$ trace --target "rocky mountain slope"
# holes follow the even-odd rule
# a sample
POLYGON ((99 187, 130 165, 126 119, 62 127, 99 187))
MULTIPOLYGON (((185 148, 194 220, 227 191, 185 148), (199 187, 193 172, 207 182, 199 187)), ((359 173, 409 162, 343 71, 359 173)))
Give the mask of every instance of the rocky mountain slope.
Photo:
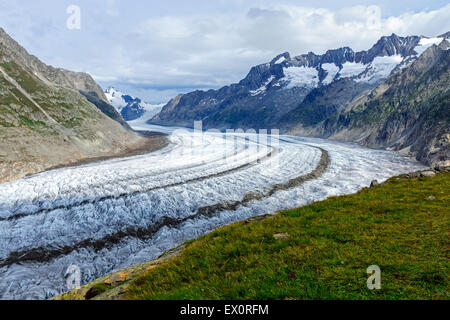
POLYGON ((0 28, 0 181, 7 181, 57 165, 67 164, 81 159, 116 154, 143 144, 146 140, 131 130, 116 111, 108 102, 102 90, 88 74, 73 72, 48 66, 30 54, 0 28), (122 125, 112 119, 122 121, 122 125))
POLYGON ((419 134, 419 125, 415 130, 416 137, 422 140, 417 142, 410 133, 409 122, 401 124, 388 116, 386 111, 372 109, 371 123, 362 124, 353 111, 366 108, 360 105, 378 98, 390 87, 398 86, 397 93, 388 92, 383 103, 392 103, 391 111, 400 106, 394 100, 401 101, 402 107, 395 112, 407 114, 407 118, 418 118, 417 108, 422 108, 421 122, 431 111, 425 107, 419 107, 413 99, 407 104, 403 104, 412 87, 416 86, 416 96, 428 99, 428 105, 442 104, 442 109, 449 109, 445 98, 448 91, 448 78, 425 80, 421 78, 436 63, 435 67, 446 74, 444 61, 449 58, 444 54, 435 60, 426 58, 440 44, 444 52, 448 33, 435 38, 430 38, 415 36, 401 37, 394 34, 383 37, 368 51, 355 52, 347 47, 328 51, 322 55, 310 53, 292 58, 287 52, 276 57, 270 62, 252 68, 246 78, 238 83, 217 90, 197 91, 179 96, 169 102, 150 122, 159 124, 192 126, 193 121, 203 120, 203 127, 220 129, 233 128, 279 128, 283 132, 288 132, 310 136, 332 138, 349 141, 354 141, 374 147, 386 147, 413 153, 422 161, 430 164, 448 159, 448 147, 437 147, 441 143, 446 144, 446 137, 449 133, 447 120, 437 125, 429 119, 428 126, 435 128, 424 135, 419 134), (379 128, 385 124, 388 131, 399 131, 392 136, 385 132, 383 137, 368 129, 379 128), (436 81, 440 81, 438 87, 434 85, 422 86, 418 82, 436 81), (395 77, 412 72, 416 76, 404 76, 408 80, 400 81, 395 77), (406 135, 410 137, 401 143, 399 139, 406 135), (422 96, 422 90, 428 90, 428 94, 422 96), (419 65, 423 66, 420 71, 416 70, 419 65), (361 124, 357 128, 355 123, 361 124), (422 141, 426 137, 428 142, 422 141), (406 86, 412 86, 409 90, 406 86))
POLYGON ((113 87, 109 87, 105 92, 106 98, 116 109, 122 116, 126 121, 132 121, 138 119, 142 117, 151 118, 160 112, 163 106, 164 105, 155 105, 149 104, 144 102, 140 99, 121 92, 117 90, 113 87))
POLYGON ((346 109, 339 112, 329 112, 329 104, 322 97, 337 96, 330 93, 331 87, 310 94, 300 106, 285 116, 282 123, 285 129, 296 134, 350 141, 355 141, 361 144, 376 148, 386 148, 414 156, 420 161, 429 164, 448 163, 450 158, 450 41, 444 40, 438 45, 434 45, 428 49, 416 60, 406 67, 395 73, 384 82, 364 96, 355 101, 345 104, 346 109), (316 121, 310 122, 304 121, 308 113, 316 113, 316 121))

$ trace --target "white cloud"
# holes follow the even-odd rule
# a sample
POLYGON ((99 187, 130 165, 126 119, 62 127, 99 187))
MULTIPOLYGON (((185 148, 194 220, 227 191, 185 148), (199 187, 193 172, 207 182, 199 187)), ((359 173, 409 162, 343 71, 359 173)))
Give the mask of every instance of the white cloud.
POLYGON ((143 60, 141 67, 156 71, 160 75, 152 75, 153 79, 160 81, 165 85, 180 82, 184 85, 206 85, 215 86, 238 80, 246 73, 251 65, 267 61, 277 54, 287 50, 296 55, 310 51, 323 52, 328 49, 348 45, 357 50, 368 49, 381 36, 395 32, 402 35, 417 34, 433 35, 450 29, 450 5, 439 10, 415 13, 408 12, 395 17, 380 18, 381 9, 373 6, 369 7, 359 6, 338 10, 307 8, 291 6, 280 6, 265 8, 252 8, 244 15, 217 15, 213 16, 165 17, 147 20, 140 25, 139 31, 133 34, 131 41, 142 44, 141 51, 143 60))
POLYGON ((107 0, 106 9, 107 14, 112 17, 118 17, 120 14, 120 0, 107 0))

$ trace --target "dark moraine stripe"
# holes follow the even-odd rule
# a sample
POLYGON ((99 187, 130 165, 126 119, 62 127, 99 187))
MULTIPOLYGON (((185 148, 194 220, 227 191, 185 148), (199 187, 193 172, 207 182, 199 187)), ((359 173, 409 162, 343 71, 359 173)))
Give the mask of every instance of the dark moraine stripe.
MULTIPOLYGON (((83 201, 76 202, 68 205, 61 205, 46 209, 40 209, 36 211, 29 213, 23 213, 15 214, 6 218, 0 217, 0 222, 5 221, 13 221, 29 216, 35 216, 41 214, 46 214, 53 211, 58 210, 65 210, 67 211, 74 208, 97 203, 108 200, 116 200, 120 198, 128 197, 159 190, 167 188, 175 187, 186 184, 200 182, 208 179, 215 178, 227 175, 240 170, 246 169, 255 165, 254 160, 253 162, 247 163, 235 168, 230 169, 222 172, 195 178, 188 180, 157 187, 150 188, 129 193, 123 193, 116 195, 110 195, 98 197, 94 199, 87 199, 83 201)), ((271 157, 274 152, 274 150, 256 161, 259 165, 263 161, 264 161, 271 157)))
POLYGON ((130 227, 125 230, 119 231, 99 239, 86 239, 74 245, 53 249, 41 247, 23 251, 11 252, 7 258, 0 261, 0 267, 26 262, 37 262, 39 263, 48 262, 60 256, 69 254, 74 251, 85 248, 90 248, 97 252, 103 249, 109 249, 118 244, 124 239, 130 237, 137 238, 144 241, 149 239, 163 227, 176 227, 187 221, 202 217, 212 217, 217 213, 226 210, 235 211, 239 206, 247 204, 251 201, 258 200, 271 196, 278 191, 287 190, 299 186, 308 181, 316 179, 323 175, 330 163, 330 158, 328 153, 325 149, 314 147, 321 151, 321 158, 317 167, 310 173, 292 179, 285 183, 275 185, 266 192, 249 192, 240 201, 220 203, 210 206, 200 207, 195 215, 178 219, 177 218, 165 217, 158 222, 146 227, 134 228, 130 227))

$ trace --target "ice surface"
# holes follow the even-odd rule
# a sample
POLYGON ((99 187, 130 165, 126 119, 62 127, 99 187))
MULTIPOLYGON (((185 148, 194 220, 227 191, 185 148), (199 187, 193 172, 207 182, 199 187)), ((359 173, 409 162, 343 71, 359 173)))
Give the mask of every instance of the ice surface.
POLYGON ((322 81, 324 85, 325 84, 329 84, 332 82, 339 71, 340 70, 338 66, 337 66, 333 63, 324 63, 321 68, 327 72, 327 74, 326 78, 322 81))
POLYGON ((362 63, 350 62, 345 62, 340 72, 339 71, 340 78, 344 78, 357 76, 366 70, 367 66, 362 63))
POLYGON ((65 271, 71 264, 81 267, 83 284, 114 270, 152 259, 187 240, 200 236, 220 226, 254 216, 302 205, 331 196, 351 193, 369 185, 373 178, 382 181, 393 175, 421 169, 421 165, 395 153, 373 150, 355 145, 324 140, 285 136, 270 141, 269 145, 261 145, 261 136, 236 134, 232 141, 221 134, 207 133, 200 135, 186 129, 150 126, 141 120, 130 123, 137 129, 162 130, 170 134, 171 143, 167 148, 150 154, 54 170, 0 185, 0 264, 14 252, 28 252, 33 249, 54 250, 64 247, 73 247, 85 240, 95 241, 118 232, 140 228, 151 228, 167 218, 178 219, 179 223, 160 227, 146 239, 130 235, 121 238, 119 242, 96 250, 89 246, 82 246, 65 254, 59 254, 48 261, 24 261, 0 266, 0 299, 44 299, 66 291, 65 271), (324 175, 317 179, 287 190, 281 191, 257 201, 251 201, 232 210, 223 209, 210 216, 196 215, 199 208, 239 201, 249 192, 265 193, 276 185, 310 172, 318 165, 321 155, 319 147, 327 150, 331 158, 331 163, 324 175))
POLYGON ((162 109, 165 105, 164 103, 155 105, 143 102, 141 102, 140 105, 145 109, 145 113, 139 118, 142 118, 148 120, 152 118, 162 110, 162 109))
POLYGON ((445 39, 437 37, 431 38, 427 38, 423 37, 420 41, 418 45, 414 48, 414 51, 417 52, 418 57, 430 47, 433 45, 438 45, 445 39))
POLYGON ((303 87, 308 88, 314 88, 318 86, 319 80, 318 72, 315 68, 307 67, 296 67, 292 66, 283 69, 285 77, 284 76, 283 80, 289 83, 286 88, 303 87))

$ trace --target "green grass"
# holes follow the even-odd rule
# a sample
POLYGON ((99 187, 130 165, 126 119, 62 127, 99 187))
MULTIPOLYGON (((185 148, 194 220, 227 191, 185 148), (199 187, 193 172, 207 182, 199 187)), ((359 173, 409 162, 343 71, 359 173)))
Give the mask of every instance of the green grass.
POLYGON ((19 65, 12 61, 10 62, 4 62, 0 64, 7 74, 16 80, 22 88, 26 90, 30 94, 31 94, 44 89, 44 87, 39 79, 35 76, 26 71, 19 65))
POLYGON ((189 242, 184 252, 164 265, 156 268, 135 280, 126 292, 125 299, 450 299, 449 288, 450 173, 445 173, 432 178, 402 179, 393 178, 381 186, 363 190, 353 195, 336 197, 304 207, 283 212, 259 222, 239 223, 219 229, 197 240, 189 242), (366 268, 371 265, 378 265, 381 269, 381 290, 368 291, 366 268), (290 238, 276 241, 273 234, 288 233, 290 238))
POLYGON ((36 127, 46 127, 46 125, 45 123, 41 121, 37 121, 30 119, 27 118, 21 115, 19 115, 19 118, 25 125, 31 129, 33 129, 36 127))
POLYGON ((96 284, 86 293, 86 297, 88 300, 101 294, 110 290, 111 290, 111 286, 110 285, 102 284, 96 284))
POLYGON ((80 127, 82 125, 83 121, 83 119, 78 117, 73 118, 69 119, 64 122, 65 126, 71 128, 80 127))

